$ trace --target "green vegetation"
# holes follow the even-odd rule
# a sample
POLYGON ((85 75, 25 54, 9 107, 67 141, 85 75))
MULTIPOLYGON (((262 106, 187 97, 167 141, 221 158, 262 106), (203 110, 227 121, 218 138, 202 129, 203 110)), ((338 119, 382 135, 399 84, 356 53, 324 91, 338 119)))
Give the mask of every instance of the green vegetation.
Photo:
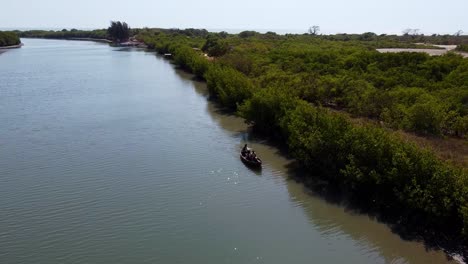
POLYGON ((224 55, 228 52, 229 48, 229 47, 228 43, 221 38, 215 35, 210 35, 206 38, 206 42, 202 49, 205 52, 210 56, 219 57, 224 55))
POLYGON ((430 151, 409 143, 387 129, 373 125, 356 125, 346 115, 326 108, 332 108, 381 121, 388 127, 410 130, 425 134, 463 136, 468 133, 468 60, 454 54, 434 57, 418 53, 381 54, 375 51, 376 47, 406 45, 389 37, 364 34, 357 39, 331 39, 337 36, 297 35, 280 36, 273 33, 261 34, 249 31, 236 35, 219 34, 197 35, 188 38, 186 33, 145 30, 138 37, 160 53, 172 53, 176 64, 206 80, 210 94, 224 106, 235 111, 253 125, 256 130, 285 142, 291 154, 311 173, 305 181, 320 177, 368 208, 390 216, 398 223, 404 223, 416 230, 427 234, 426 230, 443 233, 466 244, 468 237, 468 170, 440 160, 430 151), (217 57, 209 60, 205 57, 200 49, 217 57))
POLYGON ((107 30, 107 32, 110 37, 114 42, 119 42, 117 43, 123 42, 128 40, 130 35, 130 29, 127 23, 118 21, 111 21, 111 25, 110 26, 107 30))
POLYGON ((13 32, 6 32, 0 31, 0 47, 7 46, 12 46, 17 45, 21 43, 19 38, 17 34, 13 32))
POLYGON ((457 46, 456 50, 459 51, 468 52, 468 44, 461 44, 457 46))
MULTIPOLYGON (((285 87, 300 98, 316 105, 325 106, 348 112, 356 116, 369 118, 380 121, 387 127, 432 135, 445 135, 463 137, 468 134, 468 60, 454 54, 435 57, 420 53, 379 53, 373 49, 382 46, 398 46, 397 43, 383 37, 377 41, 373 39, 374 35, 367 33, 362 37, 363 41, 351 40, 329 40, 331 36, 297 35, 279 36, 275 34, 261 34, 247 31, 235 36, 223 37, 218 34, 210 34, 204 39, 198 37, 187 39, 180 34, 150 33, 140 35, 149 46, 163 52, 176 53, 177 45, 200 48, 210 56, 216 57, 217 64, 235 69, 243 74, 253 82, 255 87, 285 87)), ((191 56, 190 60, 201 60, 195 51, 178 56, 191 56)))

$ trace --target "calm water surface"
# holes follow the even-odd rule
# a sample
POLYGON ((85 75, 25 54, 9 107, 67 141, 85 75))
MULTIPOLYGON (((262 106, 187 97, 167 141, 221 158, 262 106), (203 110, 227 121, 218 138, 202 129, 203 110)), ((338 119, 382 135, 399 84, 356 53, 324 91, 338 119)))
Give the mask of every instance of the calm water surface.
POLYGON ((252 172, 239 161, 238 150, 249 137, 243 120, 222 113, 207 100, 204 84, 192 81, 190 75, 178 71, 168 62, 148 52, 116 48, 93 42, 43 40, 25 39, 23 48, 0 53, 0 263, 442 263, 448 261, 443 253, 425 250, 422 244, 402 240, 385 226, 370 220, 367 216, 355 215, 310 194, 300 185, 288 179, 286 166, 289 162, 274 148, 259 142, 249 141, 265 161, 262 173, 252 172))

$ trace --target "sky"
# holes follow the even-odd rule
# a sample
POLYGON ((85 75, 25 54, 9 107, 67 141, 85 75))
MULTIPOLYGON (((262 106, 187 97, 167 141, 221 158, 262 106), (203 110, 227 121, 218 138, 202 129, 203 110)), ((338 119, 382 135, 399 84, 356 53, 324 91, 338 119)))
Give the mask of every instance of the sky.
POLYGON ((239 0, 232 1, 216 0, 168 0, 164 1, 156 0, 29 0, 0 0, 0 28, 18 29, 25 28, 31 29, 52 28, 58 29, 65 28, 91 29, 98 28, 106 28, 111 20, 125 21, 132 27, 189 28, 201 28, 231 31, 249 30, 300 33, 306 32, 310 26, 319 25, 322 34, 376 32, 374 33, 400 34, 405 28, 418 29, 425 34, 452 34, 461 29, 468 35, 468 0, 363 0, 327 0, 323 1, 309 0, 239 0))

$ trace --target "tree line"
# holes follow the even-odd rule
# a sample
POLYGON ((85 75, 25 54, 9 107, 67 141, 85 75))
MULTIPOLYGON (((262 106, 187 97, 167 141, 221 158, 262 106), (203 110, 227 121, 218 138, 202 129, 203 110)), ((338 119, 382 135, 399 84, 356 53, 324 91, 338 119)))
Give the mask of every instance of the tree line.
POLYGON ((103 39, 110 40, 116 42, 122 42, 127 41, 129 37, 140 32, 140 29, 132 30, 126 22, 116 21, 111 21, 110 25, 107 29, 85 30, 72 29, 53 30, 37 30, 19 31, 15 31, 19 36, 27 38, 37 38, 60 39, 73 39, 78 38, 103 39))
POLYGON ((70 30, 64 29, 55 31, 53 30, 48 31, 44 30, 36 30, 20 31, 16 31, 19 36, 26 38, 36 38, 57 39, 66 39, 81 38, 104 39, 109 39, 106 29, 90 30, 92 31, 72 29, 70 30))

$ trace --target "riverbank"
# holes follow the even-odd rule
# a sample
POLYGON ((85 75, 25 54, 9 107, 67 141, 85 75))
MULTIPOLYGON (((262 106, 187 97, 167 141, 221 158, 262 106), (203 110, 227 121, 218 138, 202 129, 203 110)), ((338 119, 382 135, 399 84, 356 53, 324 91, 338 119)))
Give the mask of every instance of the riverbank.
POLYGON ((126 47, 143 48, 147 48, 147 44, 146 46, 143 42, 135 41, 129 41, 120 43, 116 43, 112 41, 107 39, 91 38, 54 38, 34 37, 26 37, 24 38, 39 39, 49 39, 64 40, 85 41, 90 41, 95 42, 104 43, 119 47, 126 47))
POLYGON ((69 31, 65 29, 60 31, 53 31, 33 30, 20 32, 19 35, 23 38, 34 38, 49 39, 66 40, 89 41, 111 44, 112 45, 126 47, 131 47, 146 48, 146 46, 141 42, 131 37, 127 42, 118 43, 114 42, 110 38, 106 29, 94 30, 89 31, 75 30, 69 31))
POLYGON ((107 39, 91 38, 69 38, 66 40, 75 40, 86 41, 90 41, 106 43, 113 43, 112 41, 107 39))
POLYGON ((107 43, 109 44, 114 43, 111 40, 98 38, 62 38, 44 37, 34 37, 31 36, 27 37, 23 37, 21 38, 30 39, 47 39, 62 40, 66 40, 85 41, 90 41, 102 43, 107 43))
POLYGON ((19 37, 15 32, 7 31, 0 31, 0 49, 5 49, 18 48, 22 46, 21 41, 19 37))
POLYGON ((20 48, 25 44, 21 43, 17 45, 7 46, 0 46, 0 49, 11 49, 20 48))

